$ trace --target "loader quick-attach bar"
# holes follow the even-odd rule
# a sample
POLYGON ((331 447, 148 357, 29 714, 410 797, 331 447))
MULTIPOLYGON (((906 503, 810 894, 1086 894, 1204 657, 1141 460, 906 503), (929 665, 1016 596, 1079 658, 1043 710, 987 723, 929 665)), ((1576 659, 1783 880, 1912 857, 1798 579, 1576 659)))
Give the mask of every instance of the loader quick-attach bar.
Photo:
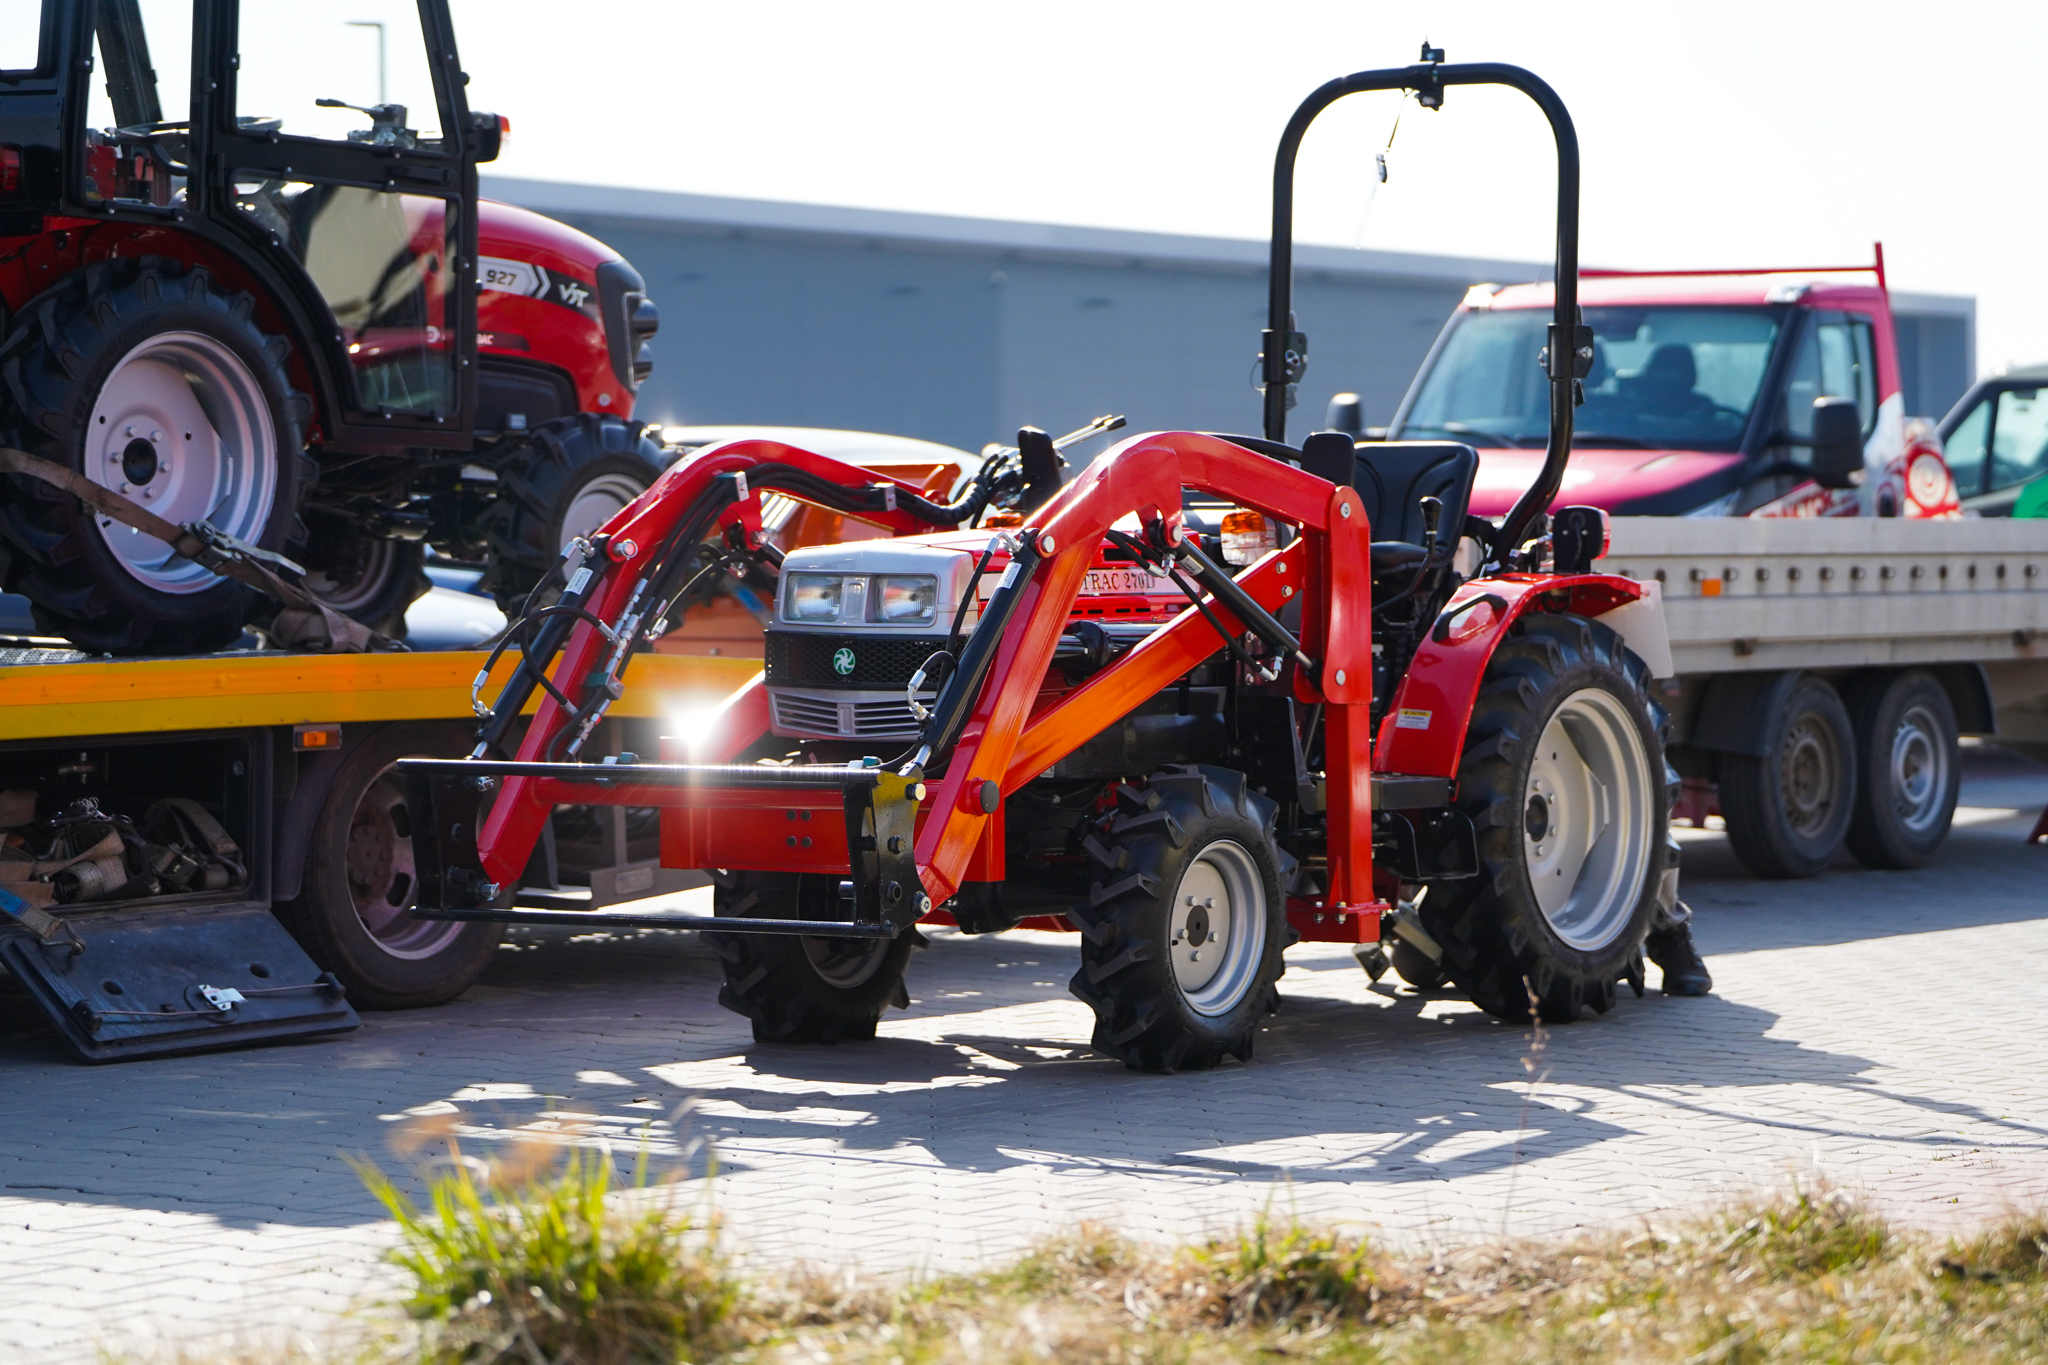
MULTIPOLYGON (((573 756, 573 749, 622 686, 621 672, 657 620, 664 593, 676 591, 674 562, 695 545, 729 530, 743 540, 760 536, 760 493, 780 489, 802 499, 837 489, 837 504, 877 488, 885 495, 857 508, 857 515, 901 535, 949 525, 913 485, 871 470, 768 440, 749 439, 715 446, 678 461, 594 537, 589 560, 569 565, 561 598, 524 647, 521 667, 507 683, 480 729, 479 755, 508 745, 526 701, 540 688, 547 691, 515 754, 523 764, 573 756)), ((482 849, 485 879, 503 885, 514 884, 552 809, 524 773, 510 773, 475 840, 482 849)))
POLYGON ((680 927, 712 925, 728 930, 847 937, 892 938, 930 911, 930 902, 921 894, 912 850, 917 812, 927 790, 919 775, 867 766, 803 765, 562 764, 420 759, 400 761, 416 828, 417 918, 443 920, 515 920, 521 922, 680 927), (849 920, 725 919, 685 915, 507 911, 498 906, 501 887, 489 878, 477 853, 481 811, 501 781, 523 784, 525 799, 553 805, 585 803, 711 810, 756 826, 785 823, 817 834, 787 835, 789 847, 825 842, 849 876, 853 894, 849 920), (822 839, 827 823, 811 821, 813 812, 829 813, 835 804, 844 818, 839 837, 822 839))

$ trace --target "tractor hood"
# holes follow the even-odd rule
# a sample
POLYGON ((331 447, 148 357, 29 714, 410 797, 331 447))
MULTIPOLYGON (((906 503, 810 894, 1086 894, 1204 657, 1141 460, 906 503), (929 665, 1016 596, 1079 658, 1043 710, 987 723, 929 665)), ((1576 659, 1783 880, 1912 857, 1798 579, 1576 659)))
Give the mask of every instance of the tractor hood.
MULTIPOLYGON (((1745 457, 1737 453, 1580 447, 1573 451, 1553 506, 1594 505, 1616 515, 1670 515, 1686 513, 1733 490, 1745 457)), ((1483 449, 1470 507, 1473 514, 1489 517, 1505 516, 1519 495, 1533 483, 1544 462, 1544 451, 1533 449, 1483 449)))

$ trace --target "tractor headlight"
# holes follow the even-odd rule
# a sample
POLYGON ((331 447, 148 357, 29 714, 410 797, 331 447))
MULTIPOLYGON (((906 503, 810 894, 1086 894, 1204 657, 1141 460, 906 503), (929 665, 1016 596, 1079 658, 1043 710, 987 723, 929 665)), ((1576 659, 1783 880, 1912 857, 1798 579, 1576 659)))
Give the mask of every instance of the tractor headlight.
POLYGON ((812 623, 832 622, 839 620, 846 579, 840 574, 794 573, 789 575, 784 600, 784 618, 793 622, 812 623))
POLYGON ((934 575, 898 575, 877 577, 871 594, 875 621, 891 624, 919 624, 932 622, 937 614, 938 580, 934 575))

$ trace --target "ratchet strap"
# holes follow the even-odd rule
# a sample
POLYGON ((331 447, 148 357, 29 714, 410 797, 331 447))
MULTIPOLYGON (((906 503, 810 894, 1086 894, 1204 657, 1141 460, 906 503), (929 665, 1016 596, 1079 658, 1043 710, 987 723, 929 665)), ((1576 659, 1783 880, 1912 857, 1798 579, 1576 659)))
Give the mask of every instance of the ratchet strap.
POLYGON ((333 610, 278 571, 301 575, 305 570, 280 554, 252 546, 202 520, 182 528, 72 470, 15 449, 0 447, 0 473, 27 476, 71 494, 96 512, 164 542, 177 553, 215 573, 251 587, 279 604, 279 609, 265 630, 279 647, 338 653, 404 650, 404 646, 333 610))

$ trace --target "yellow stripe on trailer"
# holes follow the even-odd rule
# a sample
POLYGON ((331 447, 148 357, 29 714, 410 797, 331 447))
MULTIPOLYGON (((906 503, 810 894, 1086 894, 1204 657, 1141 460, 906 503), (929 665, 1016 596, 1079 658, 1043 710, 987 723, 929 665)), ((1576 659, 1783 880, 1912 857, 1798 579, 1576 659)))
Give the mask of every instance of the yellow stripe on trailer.
MULTIPOLYGON (((480 650, 356 655, 245 654, 150 660, 90 659, 0 667, 0 740, 326 723, 471 718, 470 684, 488 656, 480 650)), ((722 700, 761 670, 757 659, 645 654, 635 656, 624 671, 625 694, 610 713, 621 717, 654 717, 671 710, 722 700)), ((490 700, 511 672, 517 658, 509 654, 501 660, 483 694, 490 700)), ((544 693, 536 691, 529 713, 544 693)))

